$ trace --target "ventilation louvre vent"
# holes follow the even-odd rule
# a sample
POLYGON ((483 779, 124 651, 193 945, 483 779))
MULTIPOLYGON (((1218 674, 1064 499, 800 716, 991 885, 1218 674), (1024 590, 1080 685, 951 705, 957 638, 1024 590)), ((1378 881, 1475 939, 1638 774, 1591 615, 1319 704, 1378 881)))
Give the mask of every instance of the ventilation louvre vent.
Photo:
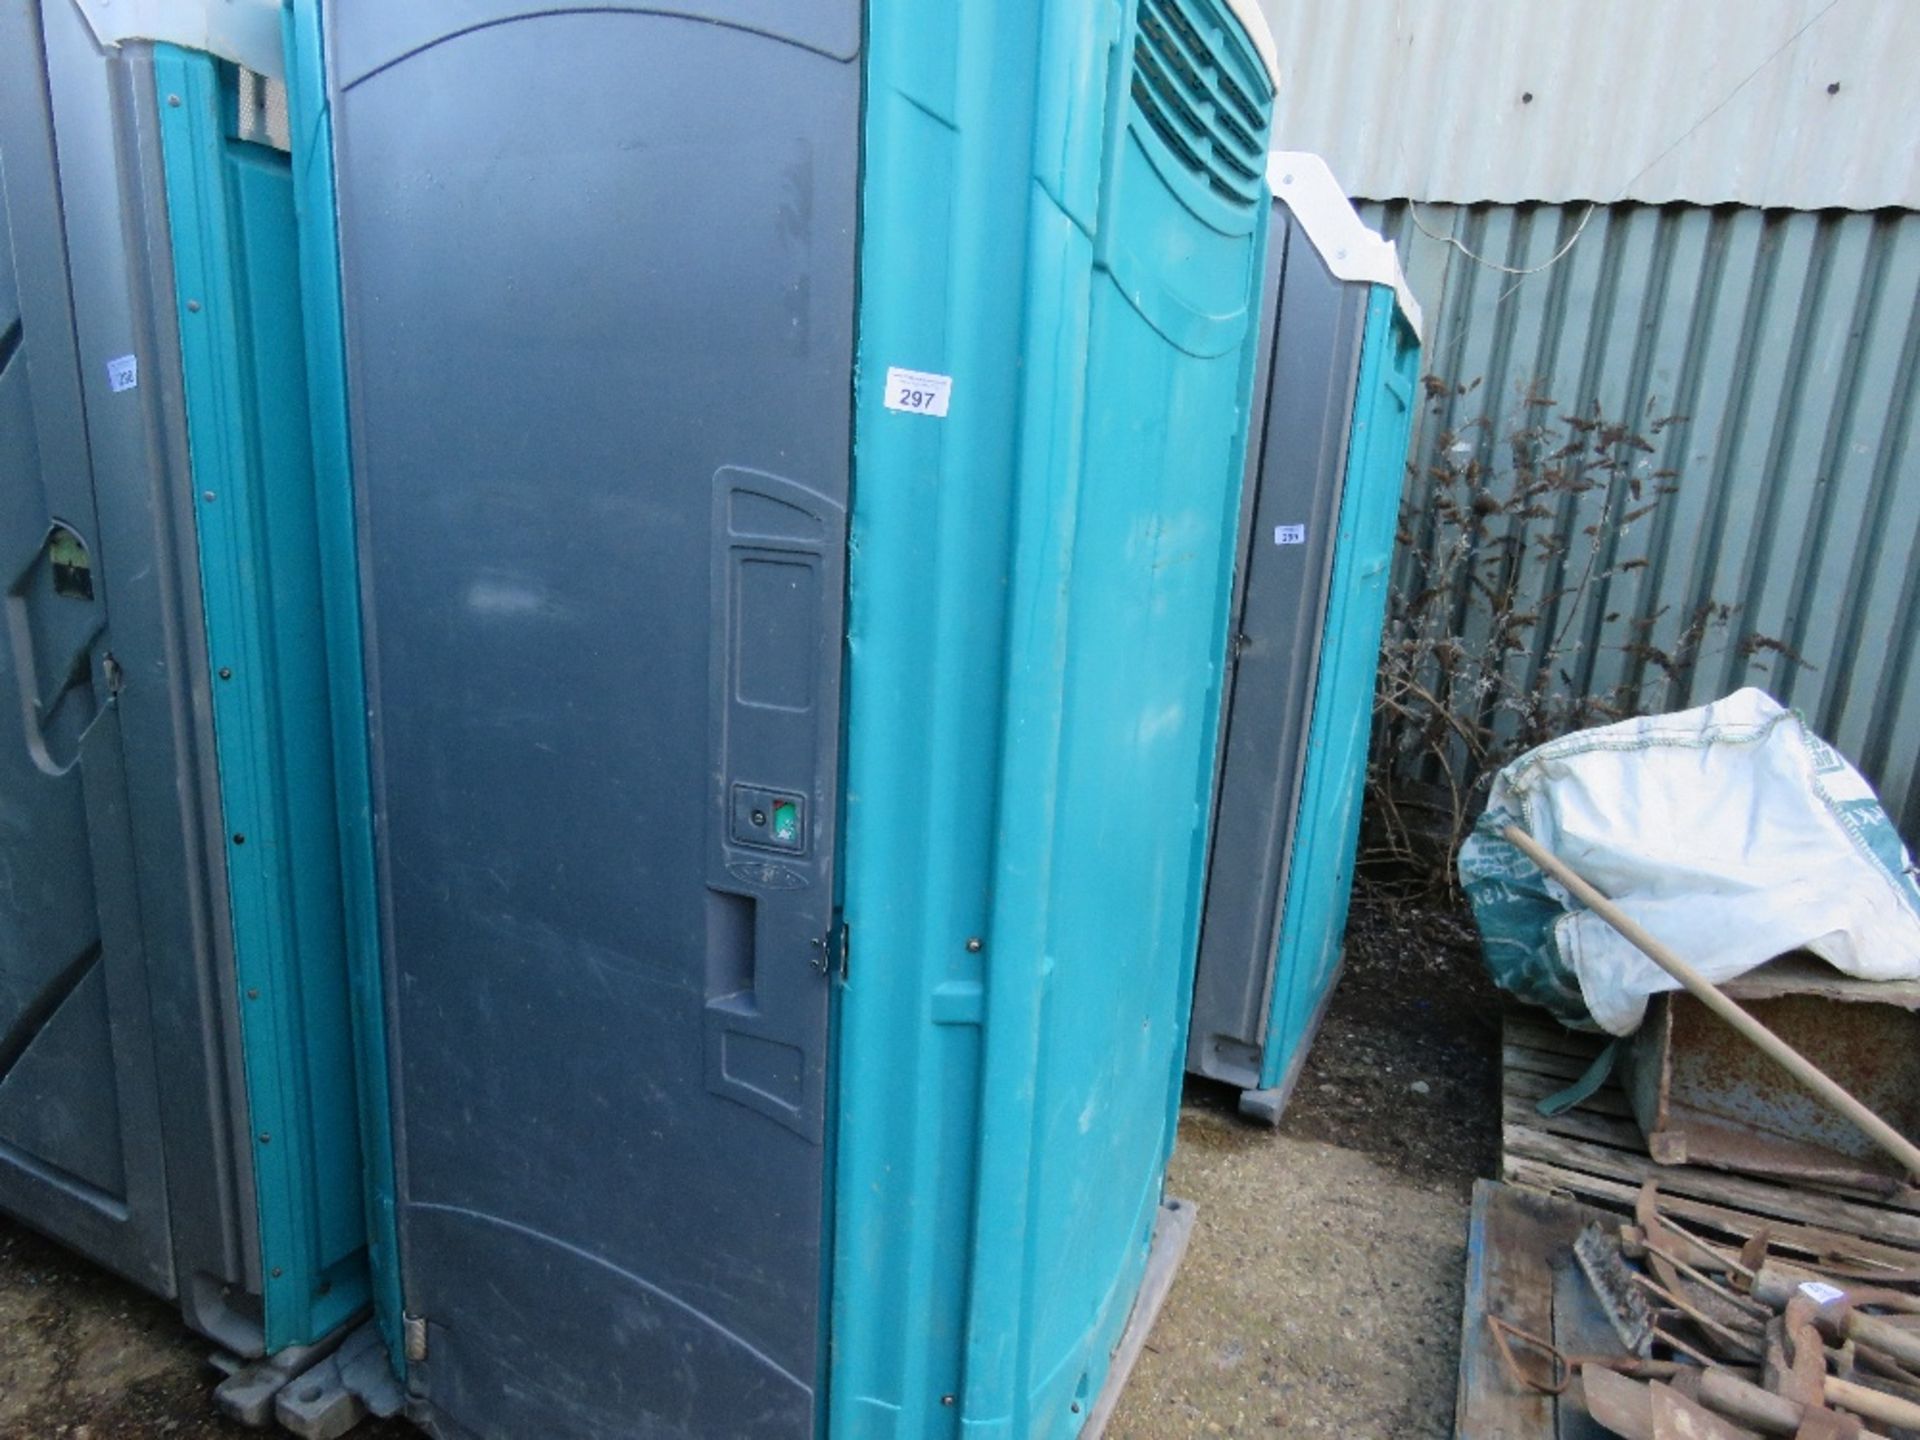
POLYGON ((1208 0, 1137 0, 1132 97, 1137 111, 1176 160, 1224 201, 1242 208, 1257 204, 1271 104, 1270 89, 1251 67, 1237 78, 1226 48, 1237 43, 1217 21, 1195 22, 1193 11, 1206 5, 1208 0))
POLYGON ((291 135, 287 91, 283 81, 235 66, 233 138, 287 152, 291 151, 291 135))

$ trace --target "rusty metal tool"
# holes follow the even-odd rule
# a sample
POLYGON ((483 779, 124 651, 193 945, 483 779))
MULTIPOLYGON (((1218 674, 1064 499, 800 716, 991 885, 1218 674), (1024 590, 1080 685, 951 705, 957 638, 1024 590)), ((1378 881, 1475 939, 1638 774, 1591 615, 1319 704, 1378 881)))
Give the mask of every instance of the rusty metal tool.
POLYGON ((1652 1440, 1757 1440, 1756 1432, 1734 1424, 1690 1398, 1673 1386, 1655 1382, 1650 1387, 1652 1440))
POLYGON ((1914 1302, 1911 1296, 1865 1288, 1832 1286, 1822 1289, 1819 1282, 1803 1282, 1774 1265, 1763 1265, 1753 1281, 1753 1296, 1781 1311, 1804 1299, 1821 1329, 1880 1351, 1910 1370, 1920 1369, 1920 1332, 1899 1326, 1882 1317, 1861 1313, 1857 1307, 1863 1304, 1908 1306, 1914 1302))
POLYGON ((1552 1342, 1492 1313, 1485 1317, 1498 1354, 1509 1377, 1518 1387, 1556 1396, 1566 1392, 1575 1374, 1592 1369, 1645 1378, 1670 1378, 1693 1367, 1674 1361, 1662 1361, 1635 1355, 1568 1355, 1552 1342), (1542 1355, 1548 1361, 1548 1374, 1545 1380, 1528 1373, 1513 1350, 1515 1342, 1542 1355))
MULTIPOLYGON (((1742 1428, 1736 1433, 1786 1437, 1800 1436, 1805 1420, 1806 1408, 1744 1380, 1724 1369, 1707 1369, 1690 1377, 1695 1401, 1715 1415, 1742 1428)), ((1626 1440, 1660 1440, 1676 1432, 1656 1428, 1655 1403, 1656 1386, 1604 1370, 1581 1370, 1582 1397, 1592 1418, 1626 1440)), ((1862 1429, 1855 1440, 1888 1440, 1883 1434, 1862 1429)))
POLYGON ((1785 1368, 1770 1353, 1768 1371, 1777 1375, 1783 1394, 1816 1412, 1828 1406, 1838 1406, 1869 1419, 1902 1430, 1920 1429, 1920 1404, 1826 1373, 1827 1360, 1818 1313, 1822 1304, 1809 1295, 1795 1291, 1787 1301, 1784 1316, 1773 1335, 1786 1342, 1785 1368))
MULTIPOLYGON (((1804 1421, 1806 1407, 1722 1370, 1710 1370, 1702 1373, 1698 1382, 1698 1398, 1711 1408, 1733 1420, 1769 1435, 1796 1436, 1804 1421)), ((1877 1434, 1862 1431, 1859 1440, 1883 1440, 1877 1434)))
MULTIPOLYGON (((1682 1316, 1722 1348, 1722 1353, 1735 1352, 1748 1359, 1756 1360, 1764 1353, 1757 1326, 1753 1327, 1756 1333, 1744 1334, 1733 1326, 1712 1316, 1687 1296, 1668 1289, 1650 1276, 1636 1273, 1632 1277, 1633 1283, 1666 1306, 1669 1311, 1682 1316)), ((1656 1327, 1655 1334, 1663 1339, 1668 1338, 1656 1327)))
POLYGON ((1597 1222, 1589 1222, 1577 1236, 1573 1246, 1575 1260, 1588 1281, 1610 1324, 1628 1351, 1641 1356, 1650 1355, 1654 1336, 1654 1317, 1646 1297, 1633 1285, 1633 1275, 1622 1255, 1618 1240, 1605 1232, 1597 1222))
POLYGON ((1841 1406, 1874 1421, 1908 1431, 1920 1429, 1920 1405, 1867 1387, 1863 1385, 1829 1376, 1824 1383, 1825 1398, 1830 1404, 1841 1406))
POLYGON ((1717 1281, 1693 1261, 1719 1269, 1725 1274, 1741 1273, 1750 1281, 1752 1275, 1735 1260, 1669 1221, 1660 1210, 1658 1187, 1650 1181, 1642 1185, 1634 1206, 1640 1240, 1648 1267, 1667 1290, 1680 1295, 1691 1280, 1703 1304, 1719 1308, 1718 1319, 1743 1329, 1771 1317, 1774 1307, 1717 1281))

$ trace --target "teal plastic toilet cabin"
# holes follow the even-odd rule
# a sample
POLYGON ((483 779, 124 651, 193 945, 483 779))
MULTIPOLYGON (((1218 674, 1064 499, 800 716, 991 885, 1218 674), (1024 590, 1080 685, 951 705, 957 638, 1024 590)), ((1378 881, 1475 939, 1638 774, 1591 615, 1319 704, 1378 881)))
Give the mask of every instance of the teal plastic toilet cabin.
POLYGON ((295 6, 294 126, 328 133, 334 204, 308 207, 307 250, 338 244, 346 463, 320 482, 352 496, 364 630, 383 1000, 393 1138, 394 1296, 411 1412, 437 1434, 1075 1435, 1093 1413, 1148 1257, 1173 1130, 1198 910, 1268 198, 1262 169, 1274 81, 1262 31, 1213 0, 1046 5, 1013 17, 990 5, 714 3, 673 7, 295 6))
MULTIPOLYGON (((363 735, 364 719, 341 699, 327 643, 289 141, 262 106, 259 71, 100 29, 101 7, 54 0, 0 9, 0 474, 0 552, 9 643, 0 650, 0 1208, 178 1305, 187 1321, 238 1361, 304 1351, 365 1313, 369 1273, 345 945, 348 858, 365 843, 366 813, 342 808, 332 726, 363 735)), ((280 16, 271 5, 138 9, 209 44, 209 21, 248 21, 213 42, 278 73, 280 16)))
POLYGON ((1275 1124, 1296 1082, 1339 975, 1364 796, 1375 686, 1419 374, 1421 316, 1391 244, 1365 226, 1321 157, 1278 151, 1268 161, 1272 206, 1261 345, 1232 624, 1234 634, 1187 1062, 1190 1072, 1238 1087, 1243 1114, 1275 1124))

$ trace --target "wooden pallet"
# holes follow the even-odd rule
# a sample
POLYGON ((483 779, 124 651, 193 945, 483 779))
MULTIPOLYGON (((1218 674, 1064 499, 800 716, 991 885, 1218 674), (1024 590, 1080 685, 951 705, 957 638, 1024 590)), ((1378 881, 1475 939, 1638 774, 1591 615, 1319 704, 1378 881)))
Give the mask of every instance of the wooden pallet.
MULTIPOLYGON (((1608 1218, 1599 1210, 1529 1188, 1482 1180, 1475 1183, 1469 1235, 1455 1427, 1456 1440, 1609 1440, 1614 1433, 1591 1419, 1578 1378, 1557 1396, 1517 1382, 1499 1353, 1486 1317, 1494 1315, 1572 1355, 1625 1353, 1573 1257, 1573 1239, 1589 1220, 1608 1218)), ((1543 1355, 1519 1344, 1515 1360, 1530 1374, 1550 1381, 1553 1371, 1543 1355)))
POLYGON ((1556 1118, 1539 1114, 1537 1101, 1564 1088, 1585 1072, 1604 1042, 1601 1037, 1566 1031, 1547 1018, 1514 1012, 1504 1025, 1502 1085, 1502 1175, 1507 1182, 1567 1196, 1604 1209, 1630 1213, 1641 1186, 1650 1179, 1659 1185, 1664 1212, 1727 1237, 1748 1238, 1764 1229, 1777 1246, 1810 1255, 1846 1258, 1866 1266, 1920 1267, 1920 1191, 1910 1186, 1885 1198, 1800 1182, 1778 1182, 1695 1166, 1664 1166, 1651 1161, 1624 1092, 1611 1080, 1588 1100, 1556 1118))

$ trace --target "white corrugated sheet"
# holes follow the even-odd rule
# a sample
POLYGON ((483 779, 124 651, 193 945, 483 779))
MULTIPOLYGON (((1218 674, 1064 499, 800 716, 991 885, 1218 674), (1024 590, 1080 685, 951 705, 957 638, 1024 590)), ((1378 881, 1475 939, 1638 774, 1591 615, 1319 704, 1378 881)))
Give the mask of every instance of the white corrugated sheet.
POLYGON ((1440 202, 1676 201, 1804 209, 1920 208, 1920 0, 1260 0, 1272 22, 1282 74, 1274 147, 1320 152, 1352 195, 1440 202))

